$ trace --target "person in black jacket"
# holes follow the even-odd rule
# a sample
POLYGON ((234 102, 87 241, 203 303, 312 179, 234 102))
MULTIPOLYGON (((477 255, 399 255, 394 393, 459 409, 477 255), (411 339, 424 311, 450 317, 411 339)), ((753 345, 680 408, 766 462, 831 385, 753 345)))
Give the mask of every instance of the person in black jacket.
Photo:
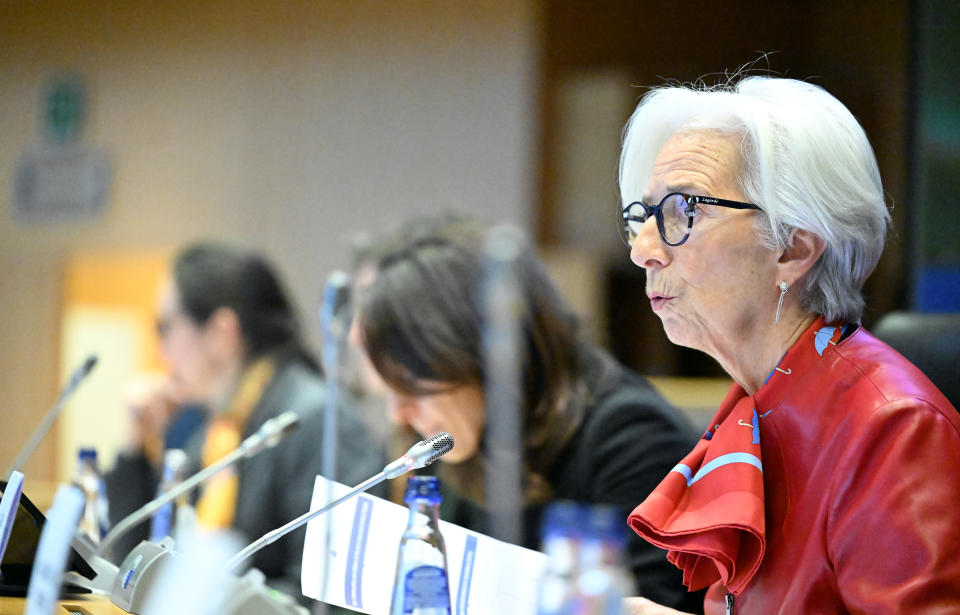
MULTIPOLYGON (((454 449, 425 471, 439 474, 445 491, 440 515, 446 520, 482 533, 490 533, 491 509, 485 491, 485 470, 490 467, 492 447, 484 393, 487 382, 483 348, 484 320, 485 227, 462 217, 448 216, 412 222, 395 234, 379 239, 359 260, 357 301, 351 339, 361 350, 385 389, 389 415, 402 431, 411 430, 423 438, 445 430, 455 438, 454 449)), ((540 518, 546 505, 558 499, 617 506, 625 517, 694 445, 697 435, 687 421, 658 394, 646 380, 628 371, 580 333, 577 318, 561 297, 535 253, 523 244, 513 261, 512 272, 517 282, 518 367, 522 480, 521 545, 535 549, 539 543, 540 518)), ((641 595, 684 610, 698 611, 703 597, 685 592, 678 570, 668 563, 664 553, 629 532, 627 560, 641 595)))
MULTIPOLYGON (((174 260, 171 273, 160 294, 157 319, 160 348, 178 396, 183 401, 202 404, 210 410, 209 419, 185 445, 192 466, 190 474, 210 464, 258 430, 268 420, 290 410, 301 416, 300 427, 276 446, 237 464, 233 472, 219 474, 201 487, 197 504, 197 524, 211 529, 230 528, 239 532, 243 541, 251 541, 308 511, 316 475, 321 471, 323 413, 326 403, 326 390, 319 365, 302 345, 295 313, 272 267, 258 254, 236 246, 203 241, 183 249, 174 260)), ((149 434, 141 434, 140 444, 121 455, 113 471, 106 476, 111 519, 114 523, 157 495, 158 469, 150 458, 149 434)), ((382 450, 372 444, 359 417, 340 406, 338 413, 338 431, 351 437, 338 439, 336 480, 353 485, 378 472, 383 466, 382 450)), ((257 553, 250 564, 263 572, 272 586, 300 597, 300 570, 305 530, 301 528, 257 553)), ((140 539, 149 524, 140 527, 140 539)), ((115 554, 118 561, 127 551, 115 554)))

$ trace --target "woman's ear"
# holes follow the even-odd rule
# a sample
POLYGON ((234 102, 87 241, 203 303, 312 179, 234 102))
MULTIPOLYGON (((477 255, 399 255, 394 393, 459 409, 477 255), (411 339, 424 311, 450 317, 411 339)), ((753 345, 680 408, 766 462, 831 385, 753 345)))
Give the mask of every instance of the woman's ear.
POLYGON ((791 285, 807 274, 825 250, 825 241, 819 236, 805 229, 792 229, 787 245, 777 262, 777 279, 787 281, 791 285))
POLYGON ((219 307, 209 317, 205 326, 206 332, 218 354, 232 357, 242 355, 244 351, 244 337, 239 317, 233 309, 226 307, 219 307))

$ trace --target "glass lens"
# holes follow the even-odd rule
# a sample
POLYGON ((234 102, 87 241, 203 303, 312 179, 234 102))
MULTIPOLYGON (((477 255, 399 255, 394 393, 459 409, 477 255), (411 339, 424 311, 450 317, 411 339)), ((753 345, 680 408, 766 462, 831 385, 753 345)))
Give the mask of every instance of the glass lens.
POLYGON ((681 194, 671 194, 666 197, 662 203, 663 226, 663 230, 665 237, 669 243, 674 244, 681 241, 686 234, 689 227, 688 204, 681 194))
POLYGON ((646 212, 642 204, 635 202, 623 210, 621 230, 622 238, 631 246, 646 219, 646 212))

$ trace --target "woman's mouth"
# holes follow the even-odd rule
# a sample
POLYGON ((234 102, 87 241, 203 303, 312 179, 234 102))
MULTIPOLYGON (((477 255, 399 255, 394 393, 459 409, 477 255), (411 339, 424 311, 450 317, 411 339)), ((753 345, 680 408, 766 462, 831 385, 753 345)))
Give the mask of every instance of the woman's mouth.
POLYGON ((657 312, 663 308, 673 297, 665 295, 658 293, 649 293, 648 296, 650 300, 652 311, 657 312))

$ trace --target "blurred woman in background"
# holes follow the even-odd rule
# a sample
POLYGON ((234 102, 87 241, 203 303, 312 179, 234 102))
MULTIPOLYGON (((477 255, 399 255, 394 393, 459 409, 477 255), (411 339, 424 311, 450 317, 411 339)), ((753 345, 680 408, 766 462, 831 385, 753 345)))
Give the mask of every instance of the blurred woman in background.
MULTIPOLYGON (((321 469, 322 412, 326 399, 320 367, 303 345, 294 310, 274 271, 261 255, 223 243, 203 242, 186 247, 175 257, 170 275, 160 291, 157 320, 161 352, 170 372, 171 383, 181 399, 208 407, 211 417, 186 446, 194 471, 218 461, 272 418, 291 410, 301 415, 301 426, 277 446, 240 462, 231 471, 220 473, 203 486, 197 503, 197 522, 202 528, 232 528, 251 541, 304 513, 309 508, 315 477, 321 469)), ((112 517, 115 522, 156 495, 158 470, 147 458, 147 434, 106 479, 112 517)), ((351 412, 339 410, 339 429, 352 435, 340 441, 336 479, 351 485, 359 482, 382 468, 382 454, 366 440, 364 428, 351 412)), ((299 597, 300 569, 305 532, 302 528, 256 554, 251 564, 262 571, 273 585, 299 597)))

